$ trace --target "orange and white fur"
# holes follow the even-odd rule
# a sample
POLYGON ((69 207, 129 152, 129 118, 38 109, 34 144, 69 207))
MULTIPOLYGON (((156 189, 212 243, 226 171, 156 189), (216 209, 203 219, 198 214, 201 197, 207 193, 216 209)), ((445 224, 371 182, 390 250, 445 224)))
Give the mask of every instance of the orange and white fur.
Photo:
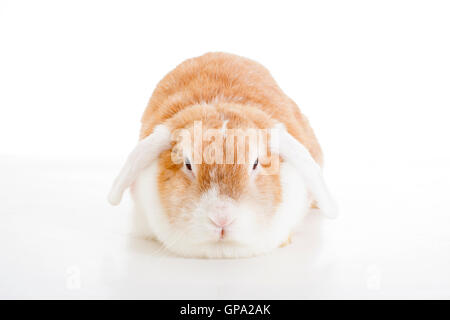
POLYGON ((130 186, 137 214, 142 215, 141 226, 148 236, 156 238, 170 251, 186 257, 245 257, 265 253, 285 243, 306 214, 313 202, 326 217, 336 217, 337 210, 324 182, 321 171, 322 161, 322 151, 310 125, 295 103, 283 93, 266 69, 254 61, 235 55, 223 53, 210 53, 182 62, 158 84, 143 115, 140 139, 115 181, 109 195, 110 204, 118 205, 124 192, 130 186), (176 143, 172 135, 181 128, 193 134, 194 123, 200 121, 204 129, 217 129, 224 134, 218 139, 225 139, 227 129, 268 129, 277 130, 276 139, 274 134, 270 135, 269 150, 271 154, 279 157, 279 171, 267 174, 267 163, 263 163, 260 153, 248 154, 245 163, 196 163, 193 158, 192 144, 176 143), (178 162, 172 160, 175 151, 183 160, 178 162))

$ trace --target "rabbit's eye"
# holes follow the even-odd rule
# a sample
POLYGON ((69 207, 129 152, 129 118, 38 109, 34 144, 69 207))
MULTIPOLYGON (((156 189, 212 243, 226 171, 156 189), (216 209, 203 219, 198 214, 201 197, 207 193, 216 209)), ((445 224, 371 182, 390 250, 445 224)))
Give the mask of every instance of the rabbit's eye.
POLYGON ((187 158, 185 161, 185 165, 188 170, 192 171, 192 167, 190 162, 187 158))
POLYGON ((257 158, 253 165, 253 170, 255 170, 257 168, 258 164, 258 158, 257 158))

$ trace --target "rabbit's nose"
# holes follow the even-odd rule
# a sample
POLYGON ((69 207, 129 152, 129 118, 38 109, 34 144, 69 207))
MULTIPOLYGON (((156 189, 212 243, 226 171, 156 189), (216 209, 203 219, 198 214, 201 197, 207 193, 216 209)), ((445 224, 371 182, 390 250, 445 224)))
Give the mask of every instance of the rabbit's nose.
POLYGON ((223 228, 229 226, 234 221, 234 217, 225 214, 222 214, 218 215, 213 215, 209 216, 209 218, 213 224, 217 226, 218 227, 223 228))

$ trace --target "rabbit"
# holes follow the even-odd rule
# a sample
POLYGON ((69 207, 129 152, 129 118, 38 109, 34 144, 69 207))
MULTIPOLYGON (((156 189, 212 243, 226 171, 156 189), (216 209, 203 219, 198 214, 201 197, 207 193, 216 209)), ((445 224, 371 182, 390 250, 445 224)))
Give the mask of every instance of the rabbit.
POLYGON ((209 53, 184 61, 162 79, 154 90, 141 120, 140 138, 113 184, 107 200, 113 205, 119 204, 125 190, 129 187, 135 207, 148 236, 155 238, 171 252, 184 257, 213 258, 238 258, 264 254, 289 242, 292 233, 312 207, 317 206, 325 217, 334 218, 337 214, 337 207, 325 183, 322 173, 323 158, 321 148, 308 121, 293 101, 283 93, 266 68, 253 60, 227 53, 209 53), (247 138, 246 133, 256 131, 258 137, 267 136, 261 142, 247 138), (244 133, 244 139, 237 138, 244 133))

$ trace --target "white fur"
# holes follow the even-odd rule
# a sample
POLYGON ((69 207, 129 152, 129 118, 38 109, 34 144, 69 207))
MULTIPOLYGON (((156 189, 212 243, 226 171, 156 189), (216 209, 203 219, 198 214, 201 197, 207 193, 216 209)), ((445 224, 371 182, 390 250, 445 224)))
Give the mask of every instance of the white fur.
POLYGON ((221 198, 214 187, 204 194, 198 203, 194 204, 191 211, 184 213, 192 219, 188 221, 182 220, 183 214, 179 215, 179 221, 170 222, 160 202, 157 186, 158 164, 154 162, 140 174, 135 184, 133 195, 138 213, 144 214, 146 218, 139 221, 148 221, 149 231, 160 241, 171 251, 180 255, 188 257, 230 258, 245 257, 265 253, 277 247, 287 239, 294 228, 301 220, 308 211, 309 203, 306 188, 302 180, 297 178, 295 167, 288 163, 283 163, 281 167, 282 203, 273 215, 265 216, 264 208, 259 207, 252 199, 245 199, 239 204, 230 199, 221 198), (232 215, 233 222, 230 226, 225 239, 221 241, 217 227, 210 221, 210 215, 223 210, 232 215))
POLYGON ((316 163, 309 152, 300 142, 290 135, 282 124, 278 124, 275 129, 277 134, 278 141, 274 140, 270 141, 272 146, 271 150, 279 150, 279 154, 296 168, 297 176, 304 181, 321 211, 327 218, 336 218, 338 213, 337 206, 326 185, 324 180, 320 166, 316 163))
POLYGON ((118 176, 115 180, 108 196, 108 201, 113 205, 118 205, 120 202, 124 191, 131 185, 142 170, 150 164, 153 160, 157 158, 162 151, 169 148, 171 140, 170 131, 165 125, 158 125, 150 135, 138 142, 136 146, 130 154, 127 160, 118 176))

